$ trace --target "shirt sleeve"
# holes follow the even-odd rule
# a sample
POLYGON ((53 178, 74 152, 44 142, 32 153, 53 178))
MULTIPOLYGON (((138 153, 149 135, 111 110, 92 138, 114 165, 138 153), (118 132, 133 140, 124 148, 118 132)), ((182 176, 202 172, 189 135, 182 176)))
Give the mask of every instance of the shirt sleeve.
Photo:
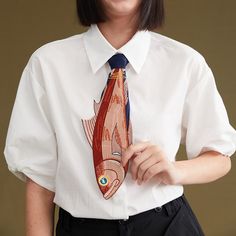
POLYGON ((5 158, 9 169, 16 177, 25 182, 27 176, 35 182, 48 190, 55 192, 55 177, 57 162, 57 149, 56 136, 53 127, 48 104, 47 95, 44 87, 40 82, 43 74, 40 70, 39 64, 35 58, 31 56, 22 73, 18 87, 11 115, 9 123, 4 151, 5 158))
POLYGON ((182 138, 181 143, 185 144, 187 156, 188 160, 196 157, 207 151, 216 151, 227 156, 232 156, 236 149, 236 131, 230 123, 222 98, 218 91, 213 73, 203 57, 200 58, 202 59, 195 64, 195 68, 191 75, 192 82, 186 96, 183 113, 182 126, 182 138))

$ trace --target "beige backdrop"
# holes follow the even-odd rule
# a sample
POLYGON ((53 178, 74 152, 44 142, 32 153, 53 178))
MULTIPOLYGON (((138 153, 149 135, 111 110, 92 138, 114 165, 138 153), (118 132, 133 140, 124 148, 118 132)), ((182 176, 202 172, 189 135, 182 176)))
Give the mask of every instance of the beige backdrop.
MULTIPOLYGON (((3 155, 3 151, 8 123, 21 73, 30 55, 39 47, 48 42, 80 33, 86 29, 81 27, 77 24, 75 1, 61 0, 39 1, 23 0, 0 1, 0 42, 1 88, 0 95, 1 121, 0 143, 1 147, 0 180, 1 191, 0 198, 0 236, 24 236, 24 195, 25 185, 8 171, 3 155)), ((225 104, 232 125, 236 128, 236 110, 234 104, 236 97, 235 93, 236 83, 235 61, 236 49, 236 16, 235 12, 236 4, 234 0, 223 1, 219 0, 184 0, 180 1, 166 0, 166 23, 164 29, 159 32, 191 46, 203 54, 214 73, 217 85, 225 104)), ((185 185, 185 193, 207 236, 236 236, 236 225, 235 218, 236 206, 235 202, 236 192, 235 154, 232 158, 232 168, 229 174, 218 180, 211 183, 199 185, 185 185)), ((178 159, 186 159, 185 150, 182 145, 178 153, 178 159)), ((55 220, 57 220, 58 209, 57 207, 55 220)))

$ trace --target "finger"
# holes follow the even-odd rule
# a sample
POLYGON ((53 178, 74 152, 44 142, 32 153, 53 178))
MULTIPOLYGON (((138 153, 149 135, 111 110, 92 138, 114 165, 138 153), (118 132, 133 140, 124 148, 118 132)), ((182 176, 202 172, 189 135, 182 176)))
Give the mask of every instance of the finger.
POLYGON ((134 158, 131 166, 131 172, 133 179, 136 179, 137 177, 138 170, 140 165, 144 162, 148 160, 153 153, 155 149, 155 146, 153 145, 151 146, 146 148, 141 154, 134 158))
POLYGON ((157 163, 152 166, 147 170, 143 176, 142 182, 146 182, 147 181, 156 175, 160 173, 166 169, 165 163, 162 161, 161 161, 157 163))
POLYGON ((143 177, 146 171, 150 168, 155 164, 160 162, 161 161, 161 157, 156 154, 152 154, 149 158, 140 164, 138 169, 137 172, 137 178, 138 182, 142 181, 143 179, 143 177))
POLYGON ((135 144, 131 144, 122 154, 121 164, 124 166, 125 166, 127 162, 134 154, 134 153, 141 152, 149 146, 152 145, 149 141, 145 142, 140 142, 135 144))
POLYGON ((132 165, 133 160, 138 157, 141 153, 142 152, 137 152, 139 153, 134 153, 134 154, 130 159, 130 161, 132 160, 132 162, 130 162, 130 163, 132 168, 132 165))
MULTIPOLYGON (((164 172, 160 172, 160 173, 155 175, 152 179, 152 181, 153 179, 156 184, 161 184, 163 181, 163 176, 164 172)), ((144 184, 146 181, 143 181, 144 184)))

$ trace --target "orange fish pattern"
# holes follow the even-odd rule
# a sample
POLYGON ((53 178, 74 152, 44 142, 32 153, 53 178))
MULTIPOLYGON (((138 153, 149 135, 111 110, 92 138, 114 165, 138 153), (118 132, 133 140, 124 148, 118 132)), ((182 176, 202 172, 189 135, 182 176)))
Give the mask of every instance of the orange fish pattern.
POLYGON ((124 180, 125 177, 128 170, 129 161, 124 167, 121 164, 122 153, 132 142, 132 126, 129 114, 130 110, 129 105, 129 100, 127 83, 126 78, 126 73, 124 68, 114 68, 110 73, 105 87, 102 93, 99 104, 94 100, 94 108, 95 116, 88 120, 82 120, 83 127, 88 141, 93 151, 94 168, 98 185, 105 199, 112 197, 124 180))

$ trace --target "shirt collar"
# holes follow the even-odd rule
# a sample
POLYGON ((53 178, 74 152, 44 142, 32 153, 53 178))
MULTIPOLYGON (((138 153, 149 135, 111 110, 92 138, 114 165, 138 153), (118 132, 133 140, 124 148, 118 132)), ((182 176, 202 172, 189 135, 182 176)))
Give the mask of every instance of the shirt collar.
POLYGON ((85 31, 84 40, 85 48, 91 65, 93 73, 94 73, 104 65, 108 60, 112 56, 117 53, 122 53, 126 56, 134 70, 138 73, 140 72, 141 68, 145 61, 148 51, 150 44, 150 38, 151 36, 148 30, 141 30, 137 31, 131 39, 124 45, 120 49, 115 49, 107 40, 103 35, 96 24, 92 24, 86 32, 85 31))

